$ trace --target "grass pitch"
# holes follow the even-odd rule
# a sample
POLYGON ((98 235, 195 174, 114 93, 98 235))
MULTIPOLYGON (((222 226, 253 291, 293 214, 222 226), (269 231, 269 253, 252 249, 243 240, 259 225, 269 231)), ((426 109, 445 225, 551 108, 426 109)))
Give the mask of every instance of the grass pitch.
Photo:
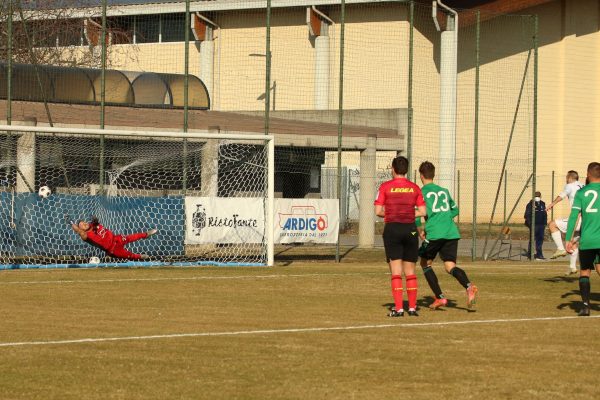
POLYGON ((391 300, 388 270, 384 262, 364 262, 357 258, 344 262, 288 263, 271 268, 124 269, 9 271, 0 272, 0 399, 294 399, 589 399, 598 397, 594 373, 600 350, 596 337, 600 327, 600 278, 592 278, 592 318, 574 317, 580 301, 576 276, 564 277, 565 263, 461 263, 481 292, 475 311, 466 310, 463 288, 436 263, 435 269, 452 306, 436 312, 425 308, 433 300, 424 278, 419 274, 420 317, 387 318, 386 313, 391 300))

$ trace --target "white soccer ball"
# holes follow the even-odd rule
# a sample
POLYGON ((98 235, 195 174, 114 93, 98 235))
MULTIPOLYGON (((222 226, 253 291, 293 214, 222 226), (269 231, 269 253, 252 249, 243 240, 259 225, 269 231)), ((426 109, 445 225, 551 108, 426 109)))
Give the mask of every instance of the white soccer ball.
POLYGON ((52 193, 51 189, 47 186, 41 186, 38 191, 38 195, 43 198, 46 198, 52 194, 52 193))
POLYGON ((94 256, 90 258, 89 261, 90 264, 99 264, 100 262, 100 261, 99 257, 94 256))

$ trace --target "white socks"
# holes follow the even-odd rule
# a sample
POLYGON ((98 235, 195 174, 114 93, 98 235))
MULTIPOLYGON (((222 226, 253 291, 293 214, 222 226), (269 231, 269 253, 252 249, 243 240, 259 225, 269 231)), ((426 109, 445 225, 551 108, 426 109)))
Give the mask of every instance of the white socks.
POLYGON ((565 250, 562 240, 561 232, 558 230, 556 231, 551 233, 552 238, 556 245, 558 250, 565 250))
POLYGON ((577 268, 576 265, 578 253, 579 251, 577 247, 576 249, 574 249, 573 253, 569 255, 570 259, 570 270, 572 271, 576 271, 577 268))

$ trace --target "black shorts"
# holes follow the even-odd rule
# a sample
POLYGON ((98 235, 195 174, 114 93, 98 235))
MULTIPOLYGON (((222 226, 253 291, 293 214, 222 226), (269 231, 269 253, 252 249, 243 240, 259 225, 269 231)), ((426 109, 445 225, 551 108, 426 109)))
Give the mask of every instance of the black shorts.
POLYGON ((416 262, 418 259, 418 232, 414 223, 386 223, 383 232, 383 239, 385 248, 386 258, 388 262, 392 260, 401 260, 409 262, 416 262))
POLYGON ((421 248, 419 255, 423 258, 430 260, 434 260, 439 253, 440 258, 445 262, 456 262, 457 257, 458 243, 458 239, 440 239, 436 240, 432 240, 427 243, 425 241, 421 248))
POLYGON ((600 249, 591 249, 585 250, 579 249, 580 269, 583 270, 590 270, 594 269, 596 264, 600 264, 600 249))

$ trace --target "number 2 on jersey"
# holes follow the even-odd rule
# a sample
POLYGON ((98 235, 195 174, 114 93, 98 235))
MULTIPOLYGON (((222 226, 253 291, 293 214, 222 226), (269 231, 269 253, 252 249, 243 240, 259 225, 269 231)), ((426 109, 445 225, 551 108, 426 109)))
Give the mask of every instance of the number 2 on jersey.
POLYGON ((449 211, 450 207, 449 203, 448 196, 445 191, 441 191, 437 192, 431 192, 427 193, 426 197, 429 199, 430 197, 434 197, 434 201, 433 203, 432 210, 434 213, 438 212, 442 212, 449 211), (439 208, 438 207, 438 200, 441 200, 441 204, 439 208))
POLYGON ((585 198, 586 196, 587 198, 589 194, 593 197, 589 204, 588 205, 585 210, 588 213, 594 213, 598 212, 598 209, 593 207, 598 197, 598 195, 596 191, 592 190, 589 190, 584 193, 585 198))

